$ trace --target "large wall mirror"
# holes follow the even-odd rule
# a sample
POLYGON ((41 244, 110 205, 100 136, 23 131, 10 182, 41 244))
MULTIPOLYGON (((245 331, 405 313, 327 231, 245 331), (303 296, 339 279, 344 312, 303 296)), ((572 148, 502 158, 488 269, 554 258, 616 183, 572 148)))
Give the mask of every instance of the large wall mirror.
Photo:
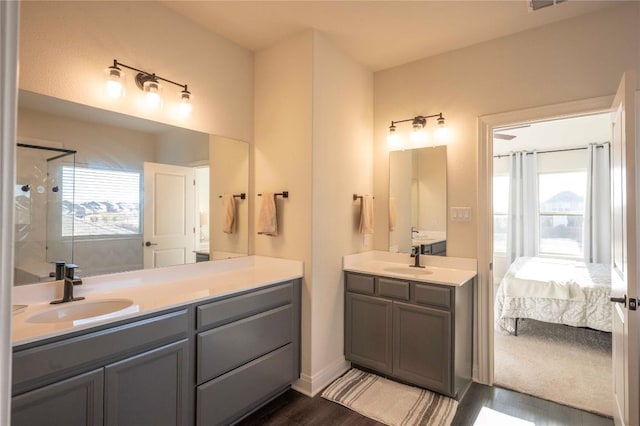
POLYGON ((400 151, 389 152, 389 219, 389 252, 411 253, 413 247, 420 247, 422 254, 437 255, 446 255, 447 195, 446 146, 439 146, 400 151))
POLYGON ((26 91, 19 91, 17 167, 15 197, 15 285, 26 284, 50 280, 56 261, 78 264, 80 277, 243 256, 248 254, 248 143, 206 134, 77 104, 26 91))

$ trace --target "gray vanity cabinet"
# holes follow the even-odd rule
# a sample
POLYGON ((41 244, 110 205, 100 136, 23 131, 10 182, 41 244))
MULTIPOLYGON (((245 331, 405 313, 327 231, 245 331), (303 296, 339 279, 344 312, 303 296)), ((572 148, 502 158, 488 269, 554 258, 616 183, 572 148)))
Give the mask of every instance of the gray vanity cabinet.
POLYGON ((300 338, 301 280, 297 279, 244 292, 193 303, 180 308, 148 315, 17 347, 13 352, 12 424, 18 426, 71 426, 118 425, 125 426, 204 425, 209 426, 235 423, 286 390, 300 375, 300 338))
POLYGON ((66 338, 62 338, 15 351, 13 357, 13 377, 12 424, 33 426, 46 425, 84 426, 89 425, 184 425, 190 424, 191 391, 189 373, 189 325, 191 316, 189 309, 162 314, 66 338))
POLYGON ((188 425, 189 407, 187 403, 189 399, 188 360, 189 347, 187 338, 175 343, 105 366, 105 399, 104 426, 129 425, 188 425))
POLYGON ((20 395, 12 399, 12 426, 34 426, 38 425, 63 426, 103 426, 103 370, 99 369, 64 380, 20 395))
POLYGON ((371 369, 390 377, 453 397, 461 397, 471 381, 472 359, 472 312, 473 294, 472 280, 460 286, 449 286, 354 273, 345 271, 345 358, 356 365, 371 369))
POLYGON ((197 326, 196 407, 196 425, 208 426, 233 424, 288 388, 292 382, 298 378, 300 373, 299 351, 300 343, 300 280, 295 280, 263 289, 197 306, 196 311, 197 326))
POLYGON ((451 373, 452 347, 451 312, 403 303, 394 303, 393 310, 393 374, 400 379, 419 385, 444 394, 451 394, 451 373))
POLYGON ((347 359, 362 366, 371 368, 381 372, 391 374, 392 370, 392 301, 384 299, 348 292, 345 301, 345 355, 347 359))

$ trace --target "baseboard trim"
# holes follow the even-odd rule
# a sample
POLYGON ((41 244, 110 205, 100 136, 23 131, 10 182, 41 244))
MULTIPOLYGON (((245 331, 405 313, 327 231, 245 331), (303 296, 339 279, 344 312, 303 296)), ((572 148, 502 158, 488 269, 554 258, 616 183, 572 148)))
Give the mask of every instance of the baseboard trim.
POLYGON ((343 358, 341 358, 312 376, 302 373, 297 381, 293 383, 291 388, 309 397, 313 397, 321 391, 334 380, 346 372, 351 366, 351 364, 343 358))

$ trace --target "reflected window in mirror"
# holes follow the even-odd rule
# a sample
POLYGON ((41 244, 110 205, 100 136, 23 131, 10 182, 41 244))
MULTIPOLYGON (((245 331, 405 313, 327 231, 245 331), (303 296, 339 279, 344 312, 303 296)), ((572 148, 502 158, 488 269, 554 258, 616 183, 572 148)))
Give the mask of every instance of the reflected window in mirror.
POLYGON ((436 255, 446 255, 447 209, 446 145, 401 151, 393 151, 389 153, 389 252, 411 253, 413 247, 418 247, 423 254, 436 255))

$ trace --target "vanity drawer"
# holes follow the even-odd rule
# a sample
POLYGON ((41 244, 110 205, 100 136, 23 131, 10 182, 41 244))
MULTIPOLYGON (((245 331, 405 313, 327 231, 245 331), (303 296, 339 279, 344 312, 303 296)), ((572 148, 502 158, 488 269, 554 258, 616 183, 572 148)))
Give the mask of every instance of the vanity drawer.
POLYGON ((381 277, 377 277, 378 285, 378 292, 379 296, 386 297, 408 301, 410 297, 409 282, 400 280, 381 277))
POLYGON ((198 334, 197 339, 197 357, 198 361, 197 374, 197 380, 199 384, 216 377, 291 342, 293 338, 293 314, 291 304, 265 312, 198 334))
POLYGON ((105 361, 111 361, 138 353, 153 347, 187 337, 189 325, 188 310, 182 310, 115 327, 16 352, 13 356, 13 394, 17 394, 71 375, 92 366, 103 365, 105 361))
POLYGON ((293 285, 291 281, 287 283, 273 287, 218 301, 196 307, 196 313, 197 327, 198 329, 215 327, 257 314, 265 311, 292 303, 293 293, 293 285))
POLYGON ((372 276, 363 275, 351 273, 346 273, 345 277, 346 281, 346 287, 348 291, 366 294, 374 294, 375 290, 374 277, 372 276))
POLYGON ((415 283, 414 286, 415 302, 421 304, 451 309, 452 305, 452 289, 449 288, 426 284, 421 284, 415 283))
POLYGON ((270 398, 281 392, 296 378, 292 366, 294 362, 294 348, 289 344, 249 363, 202 385, 196 388, 196 426, 229 425, 270 398))

